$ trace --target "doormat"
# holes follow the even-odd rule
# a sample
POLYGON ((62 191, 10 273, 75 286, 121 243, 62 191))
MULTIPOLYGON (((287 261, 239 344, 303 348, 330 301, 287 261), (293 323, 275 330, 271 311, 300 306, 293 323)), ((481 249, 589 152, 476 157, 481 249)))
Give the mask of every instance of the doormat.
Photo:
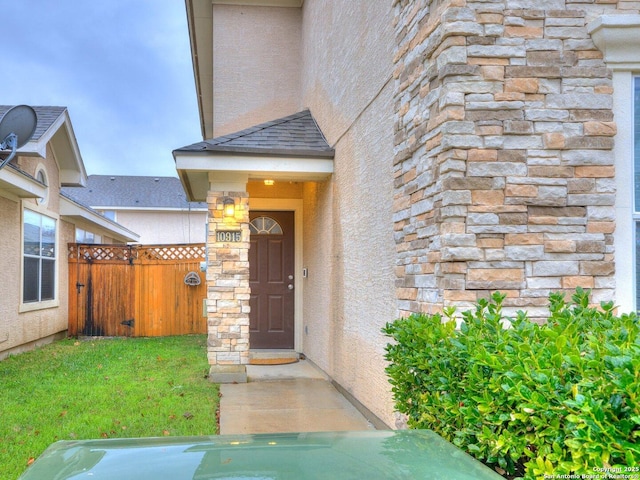
POLYGON ((254 358, 250 359, 250 365, 280 365, 296 363, 299 361, 297 358, 291 357, 285 358, 254 358))

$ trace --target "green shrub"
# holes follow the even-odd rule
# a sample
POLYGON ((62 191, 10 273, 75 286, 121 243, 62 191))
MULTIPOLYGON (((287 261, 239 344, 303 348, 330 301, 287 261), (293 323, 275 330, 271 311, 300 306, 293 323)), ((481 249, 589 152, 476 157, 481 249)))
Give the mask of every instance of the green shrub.
POLYGON ((407 415, 409 428, 430 428, 483 462, 509 474, 531 478, 572 473, 595 475, 607 468, 622 468, 614 471, 630 474, 640 465, 640 446, 636 443, 640 434, 640 322, 636 314, 615 316, 613 303, 604 303, 598 308, 589 307, 589 292, 578 289, 568 304, 560 294, 551 294, 548 321, 542 325, 529 321, 525 313, 519 311, 516 318, 504 318, 501 308, 504 295, 495 292, 491 300, 480 300, 475 310, 463 312, 460 328, 456 330, 455 309, 445 309, 444 315, 415 314, 386 325, 382 332, 394 340, 386 348, 387 369, 397 410, 407 415))

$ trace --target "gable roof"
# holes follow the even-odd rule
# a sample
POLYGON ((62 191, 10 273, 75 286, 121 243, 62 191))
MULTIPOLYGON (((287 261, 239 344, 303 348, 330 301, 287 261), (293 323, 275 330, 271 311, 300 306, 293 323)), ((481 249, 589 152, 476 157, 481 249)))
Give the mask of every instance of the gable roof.
MULTIPOLYGON (((33 110, 36 112, 37 120, 36 128, 33 135, 29 141, 38 141, 66 109, 66 107, 52 106, 33 106, 33 110)), ((0 119, 10 109, 14 107, 13 105, 0 105, 0 119)))
POLYGON ((203 141, 174 150, 173 155, 180 179, 189 199, 200 201, 206 200, 211 183, 223 178, 229 179, 229 175, 250 180, 268 179, 280 181, 322 181, 333 173, 333 160, 335 152, 327 142, 309 110, 267 122, 230 134, 203 141))
POLYGON ((217 152, 247 154, 263 154, 283 156, 289 155, 299 157, 321 157, 334 158, 335 151, 330 147, 309 110, 305 110, 294 114, 267 122, 230 134, 203 141, 177 149, 173 153, 180 152, 217 152))
POLYGON ((127 176, 91 175, 87 178, 87 186, 81 188, 67 187, 63 188, 64 194, 82 204, 95 208, 124 209, 169 210, 183 210, 206 209, 206 203, 187 202, 186 196, 179 179, 174 177, 127 176))
MULTIPOLYGON (((37 155, 45 159, 47 144, 51 144, 60 173, 60 181, 62 185, 83 185, 86 178, 86 173, 84 165, 73 129, 67 108, 59 106, 32 106, 37 116, 36 128, 33 136, 25 145, 18 150, 18 154, 22 156, 37 155)), ((0 105, 0 117, 4 115, 14 105, 0 105)))

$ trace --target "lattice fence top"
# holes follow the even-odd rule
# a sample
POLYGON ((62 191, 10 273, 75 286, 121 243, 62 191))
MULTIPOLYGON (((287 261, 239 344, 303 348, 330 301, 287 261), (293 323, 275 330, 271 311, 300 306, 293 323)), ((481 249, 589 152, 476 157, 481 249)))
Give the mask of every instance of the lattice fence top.
POLYGON ((206 252, 204 244, 191 244, 189 245, 174 245, 144 246, 138 247, 138 259, 143 260, 204 260, 206 252))
POLYGON ((96 245, 74 244, 69 244, 69 258, 87 262, 106 261, 118 261, 130 263, 135 256, 136 252, 132 250, 130 246, 124 245, 96 245))
POLYGON ((170 262, 183 261, 200 261, 205 259, 206 253, 206 249, 205 244, 163 245, 149 245, 145 246, 137 245, 107 245, 85 244, 69 244, 68 259, 82 262, 82 261, 90 263, 97 262, 119 262, 134 263, 134 261, 166 261, 170 262))

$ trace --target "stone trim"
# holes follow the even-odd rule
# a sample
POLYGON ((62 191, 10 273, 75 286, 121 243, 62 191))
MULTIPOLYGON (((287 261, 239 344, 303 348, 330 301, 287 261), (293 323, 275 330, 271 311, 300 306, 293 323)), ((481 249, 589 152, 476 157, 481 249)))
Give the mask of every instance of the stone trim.
POLYGON ((640 34, 640 15, 624 14, 626 15, 617 14, 619 15, 603 15, 591 22, 588 26, 588 30, 592 37, 595 44, 603 54, 608 67, 614 70, 632 70, 637 69, 640 65, 640 54, 637 47, 637 40, 640 34))
MULTIPOLYGON (((207 244, 208 255, 207 262, 207 277, 208 291, 207 306, 208 328, 208 360, 213 367, 243 366, 249 364, 249 301, 250 297, 249 276, 249 219, 248 196, 247 192, 210 191, 207 198, 209 209, 207 244), (238 231, 241 235, 241 241, 232 243, 217 242, 216 237, 217 230, 238 231), (223 198, 232 198, 236 206, 235 218, 225 218, 223 211, 223 198)), ((229 368, 217 368, 222 373, 228 374, 229 368)))

